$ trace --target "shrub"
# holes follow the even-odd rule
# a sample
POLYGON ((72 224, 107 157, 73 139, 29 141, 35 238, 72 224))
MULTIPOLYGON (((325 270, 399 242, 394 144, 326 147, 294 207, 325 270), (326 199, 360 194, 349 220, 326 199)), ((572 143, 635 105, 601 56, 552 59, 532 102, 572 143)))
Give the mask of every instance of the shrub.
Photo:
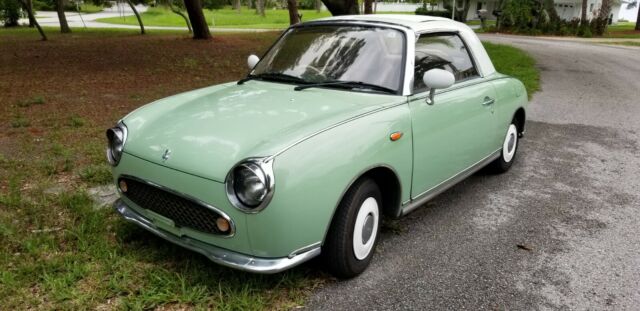
POLYGON ((20 5, 17 0, 0 0, 0 19, 4 24, 5 27, 13 27, 18 26, 18 22, 21 16, 20 5))
POLYGON ((439 17, 450 18, 451 16, 451 11, 447 11, 443 10, 433 11, 423 7, 420 7, 416 9, 415 14, 418 15, 434 16, 439 17))

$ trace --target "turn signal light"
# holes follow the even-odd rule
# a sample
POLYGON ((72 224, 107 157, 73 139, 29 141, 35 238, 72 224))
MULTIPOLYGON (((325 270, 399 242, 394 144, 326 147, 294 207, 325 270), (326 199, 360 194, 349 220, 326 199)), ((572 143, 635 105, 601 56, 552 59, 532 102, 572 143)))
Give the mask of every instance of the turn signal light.
POLYGON ((221 232, 228 232, 230 228, 230 226, 229 222, 225 219, 221 217, 220 217, 216 219, 216 223, 217 229, 221 232))
POLYGON ((128 189, 127 183, 123 180, 120 180, 119 183, 119 187, 122 193, 126 193, 128 189))
POLYGON ((395 132, 390 135, 390 140, 392 141, 396 141, 400 139, 402 137, 403 133, 401 132, 395 132))

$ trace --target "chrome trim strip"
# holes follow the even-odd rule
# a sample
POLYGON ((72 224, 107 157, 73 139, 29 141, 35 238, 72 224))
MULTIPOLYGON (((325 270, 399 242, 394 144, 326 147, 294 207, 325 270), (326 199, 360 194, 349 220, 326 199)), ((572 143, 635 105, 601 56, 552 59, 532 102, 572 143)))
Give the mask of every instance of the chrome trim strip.
POLYGON ((471 175, 491 162, 499 157, 502 149, 498 149, 486 157, 453 176, 424 192, 418 195, 410 201, 407 205, 402 207, 401 216, 404 216, 421 206, 428 201, 471 175))
POLYGON ((275 188, 275 179, 273 171, 273 161, 272 156, 268 158, 248 158, 239 162, 230 169, 225 179, 225 191, 228 199, 232 205, 243 212, 250 214, 258 213, 259 212, 268 206, 274 194, 275 188), (265 175, 266 180, 265 181, 267 189, 267 193, 261 203, 255 207, 249 207, 242 203, 237 197, 235 193, 233 181, 233 172, 237 167, 248 162, 254 163, 259 166, 262 171, 265 175))
MULTIPOLYGON (((172 189, 141 178, 129 175, 123 174, 117 177, 118 182, 121 178, 125 178, 132 179, 138 181, 180 197, 202 206, 211 210, 218 214, 229 222, 230 226, 229 234, 212 234, 210 235, 218 236, 226 238, 230 238, 234 236, 236 231, 235 223, 231 217, 221 210, 203 201, 191 196, 177 191, 172 189)), ((121 196, 127 197, 127 195, 121 191, 119 186, 115 186, 118 192, 121 196)), ((190 227, 186 227, 192 230, 197 230, 190 227)), ((140 206, 141 208, 145 208, 144 206, 140 206)))
POLYGON ((296 250, 292 252, 288 255, 288 258, 293 258, 298 255, 314 249, 319 248, 321 247, 322 243, 323 242, 319 241, 317 242, 316 242, 307 246, 305 246, 296 250))
POLYGON ((273 159, 277 156, 283 153, 294 146, 322 133, 344 124, 348 123, 354 120, 382 111, 406 104, 407 104, 406 97, 402 96, 402 101, 397 103, 375 109, 349 118, 326 127, 303 137, 284 147, 280 150, 272 155, 264 159, 265 162, 271 161, 273 159))
POLYGON ((206 256, 210 260, 218 264, 228 267, 249 272, 267 274, 277 273, 298 265, 320 254, 321 250, 319 246, 314 247, 305 251, 296 254, 292 257, 272 258, 263 258, 246 255, 201 242, 187 237, 179 237, 157 228, 154 224, 127 206, 123 201, 119 199, 114 203, 113 207, 124 219, 138 225, 164 239, 168 241, 206 256))

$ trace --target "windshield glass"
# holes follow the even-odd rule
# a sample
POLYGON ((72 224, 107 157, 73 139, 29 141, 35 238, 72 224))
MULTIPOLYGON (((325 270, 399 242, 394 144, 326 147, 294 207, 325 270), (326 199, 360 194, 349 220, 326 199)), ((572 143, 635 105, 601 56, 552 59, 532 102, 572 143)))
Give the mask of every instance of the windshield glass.
POLYGON ((320 83, 332 81, 354 81, 377 85, 395 90, 401 89, 405 40, 403 33, 395 29, 358 26, 313 26, 292 28, 278 41, 258 64, 253 71, 252 75, 269 74, 283 74, 303 79, 305 83, 320 83))

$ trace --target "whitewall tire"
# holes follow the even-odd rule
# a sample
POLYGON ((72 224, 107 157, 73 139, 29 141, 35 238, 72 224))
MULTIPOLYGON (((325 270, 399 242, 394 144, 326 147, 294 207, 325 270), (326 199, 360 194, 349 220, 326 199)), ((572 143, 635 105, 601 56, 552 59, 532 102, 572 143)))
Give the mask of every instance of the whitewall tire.
POLYGON ((329 271, 338 278, 349 278, 359 275, 367 268, 375 252, 375 248, 379 239, 381 223, 382 207, 382 197, 378 186, 372 179, 364 178, 355 182, 345 194, 335 213, 324 243, 322 247, 322 256, 329 271))

